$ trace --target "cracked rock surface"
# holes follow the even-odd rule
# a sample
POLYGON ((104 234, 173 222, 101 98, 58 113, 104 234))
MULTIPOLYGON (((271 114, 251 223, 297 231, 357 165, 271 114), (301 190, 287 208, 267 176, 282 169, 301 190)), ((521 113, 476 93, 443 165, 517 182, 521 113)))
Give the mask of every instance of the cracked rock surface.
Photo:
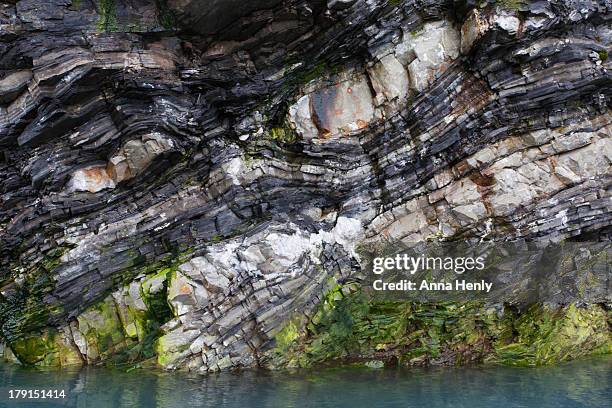
MULTIPOLYGON (((611 69, 612 5, 608 0, 563 0, 518 2, 427 0, 383 0, 117 1, 23 0, 0 2, 0 338, 23 363, 44 364, 98 363, 140 343, 139 353, 163 367, 206 371, 263 365, 277 335, 297 312, 309 319, 332 286, 348 281, 362 270, 359 248, 393 239, 408 243, 426 240, 604 240, 610 238, 612 163, 611 69)), ((609 293, 582 302, 612 304, 609 293)))

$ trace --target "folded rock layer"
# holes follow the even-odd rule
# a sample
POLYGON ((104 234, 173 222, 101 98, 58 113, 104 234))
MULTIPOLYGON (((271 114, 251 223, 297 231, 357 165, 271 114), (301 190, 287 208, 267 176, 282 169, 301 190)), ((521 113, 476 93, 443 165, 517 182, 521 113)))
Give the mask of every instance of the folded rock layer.
MULTIPOLYGON (((428 240, 609 240, 611 219, 611 67, 610 58, 612 4, 605 0, 505 1, 357 0, 225 1, 23 0, 0 3, 0 336, 5 357, 37 365, 95 364, 106 361, 153 361, 163 367, 207 371, 274 364, 269 351, 302 338, 302 330, 317 317, 329 294, 356 280, 363 266, 359 248, 395 240, 407 243, 428 240)), ((583 345, 587 351, 602 347, 608 337, 599 305, 611 304, 609 293, 554 301, 565 312, 550 315, 570 323, 591 315, 597 342, 583 345)), ((287 346, 282 364, 287 365, 296 349, 287 346)), ((505 348, 501 360, 513 355, 505 348)))

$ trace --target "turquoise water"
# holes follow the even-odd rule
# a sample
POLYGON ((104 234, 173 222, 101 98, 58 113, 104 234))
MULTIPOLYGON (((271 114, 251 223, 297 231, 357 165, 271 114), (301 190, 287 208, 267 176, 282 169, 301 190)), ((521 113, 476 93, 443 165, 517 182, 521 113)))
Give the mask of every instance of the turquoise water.
POLYGON ((205 376, 190 376, 178 373, 151 372, 142 370, 128 373, 117 370, 94 368, 70 371, 41 371, 0 364, 1 393, 0 407, 178 407, 236 407, 240 408, 263 407, 349 407, 353 408, 404 407, 502 408, 511 407, 543 408, 578 407, 612 407, 612 356, 542 368, 510 368, 504 367, 424 369, 332 369, 289 372, 274 372, 252 371, 233 374, 227 373, 205 376), (7 391, 11 388, 65 389, 67 399, 55 402, 9 402, 7 391))

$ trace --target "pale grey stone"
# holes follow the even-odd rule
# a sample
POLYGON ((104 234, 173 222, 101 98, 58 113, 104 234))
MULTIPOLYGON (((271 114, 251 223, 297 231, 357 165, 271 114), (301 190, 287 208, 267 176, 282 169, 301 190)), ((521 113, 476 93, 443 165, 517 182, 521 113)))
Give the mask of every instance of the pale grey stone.
POLYGON ((511 35, 516 35, 519 29, 520 25, 520 20, 516 16, 512 15, 496 15, 493 20, 494 24, 511 35))
POLYGON ((449 21, 438 21, 430 23, 426 23, 418 33, 404 33, 404 39, 396 52, 397 60, 408 64, 407 68, 410 80, 410 88, 420 92, 427 88, 434 78, 445 70, 450 62, 457 58, 459 54, 460 37, 458 32, 449 21))
POLYGON ((290 124, 303 139, 308 140, 318 137, 319 132, 312 119, 310 100, 310 95, 304 95, 296 103, 289 108, 289 115, 288 119, 290 124))
POLYGON ((408 95, 409 85, 408 75, 405 68, 392 53, 385 56, 368 71, 374 90, 375 90, 378 104, 391 101, 403 102, 408 95))

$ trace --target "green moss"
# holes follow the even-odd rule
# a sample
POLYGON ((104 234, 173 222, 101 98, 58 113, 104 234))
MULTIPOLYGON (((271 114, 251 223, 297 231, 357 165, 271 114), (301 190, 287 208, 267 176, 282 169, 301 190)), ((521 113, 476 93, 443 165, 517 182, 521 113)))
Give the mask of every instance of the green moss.
MULTIPOLYGON (((111 365, 120 366, 137 364, 155 357, 155 342, 163 334, 159 328, 173 317, 167 301, 167 289, 169 276, 175 269, 177 265, 173 264, 150 273, 137 283, 131 283, 121 292, 124 300, 115 302, 111 296, 92 306, 83 313, 77 317, 79 328, 87 340, 89 350, 93 350, 92 357, 111 365), (137 285, 137 292, 138 296, 134 297, 134 287, 130 293, 130 285, 137 285), (140 298, 146 307, 137 306, 140 298)), ((183 258, 178 254, 176 263, 183 258)))
POLYGON ((607 319, 606 312, 596 305, 586 309, 577 308, 573 305, 563 309, 555 310, 535 305, 522 314, 514 323, 514 328, 518 334, 514 342, 506 345, 496 345, 497 361, 507 365, 526 366, 535 366, 570 360, 593 353, 609 352, 610 346, 610 336, 607 330, 607 319))
POLYGON ((57 268, 61 262, 61 256, 69 249, 67 248, 59 247, 52 250, 48 252, 40 263, 40 266, 46 271, 51 272, 57 268))
POLYGON ((508 308, 503 314, 480 303, 419 303, 403 301, 374 301, 359 291, 347 294, 339 286, 329 292, 310 321, 300 327, 292 321, 277 335, 276 362, 280 365, 305 367, 330 361, 365 363, 371 360, 380 360, 409 365, 435 364, 458 365, 487 362, 523 366, 541 365, 577 358, 588 354, 610 352, 610 336, 607 329, 606 312, 596 304, 584 310, 573 306, 552 311, 537 304, 522 312, 508 308))
POLYGON ((605 62, 608 58, 608 51, 606 50, 602 50, 598 52, 599 58, 602 62, 605 62))
MULTIPOLYGON (((167 278, 172 270, 168 267, 147 276, 140 282, 136 283, 140 297, 146 306, 146 310, 135 304, 140 300, 134 299, 127 287, 123 292, 123 301, 116 300, 110 295, 101 301, 89 307, 77 317, 78 327, 87 342, 88 357, 94 361, 117 366, 145 361, 155 357, 155 343, 162 333, 159 327, 173 317, 167 302, 167 278)), ((25 334, 10 342, 11 348, 21 363, 28 365, 49 366, 62 366, 82 363, 79 352, 73 345, 56 332, 45 331, 41 334, 25 334)))
POLYGON ((41 331, 46 326, 49 317, 53 310, 42 300, 46 294, 53 290, 55 282, 51 275, 61 262, 61 256, 70 248, 66 247, 58 247, 46 252, 38 263, 31 270, 20 274, 23 278, 23 284, 18 286, 16 290, 8 291, 6 295, 0 295, 0 335, 9 342, 13 342, 20 338, 27 336, 29 332, 41 331))
POLYGON ((10 348, 21 364, 29 366, 42 366, 63 367, 81 364, 80 354, 73 345, 68 343, 56 330, 48 330, 38 334, 32 334, 16 341, 11 344, 10 348))
POLYGON ((173 272, 173 268, 164 268, 147 276, 140 282, 139 289, 140 295, 146 306, 146 311, 128 307, 127 314, 132 320, 132 324, 124 325, 124 332, 129 336, 134 337, 135 330, 138 342, 129 344, 119 352, 112 356, 109 363, 116 366, 123 366, 128 365, 132 369, 142 367, 141 362, 156 359, 156 343, 163 333, 159 328, 173 317, 172 312, 167 301, 167 294, 168 280, 173 272))
POLYGON ((167 300, 168 281, 175 268, 163 268, 158 272, 147 277, 141 284, 141 295, 145 304, 147 305, 148 313, 148 318, 162 324, 168 321, 173 317, 172 312, 167 300), (152 288, 159 288, 156 290, 152 290, 152 288))
POLYGON ((301 59, 289 58, 284 63, 284 81, 280 87, 279 94, 284 95, 284 103, 281 104, 275 103, 270 99, 263 101, 259 109, 265 113, 266 121, 266 128, 270 130, 265 132, 263 137, 268 139, 286 143, 292 143, 297 140, 297 136, 294 131, 286 122, 289 107, 296 101, 296 96, 299 94, 298 89, 314 80, 321 80, 332 77, 341 72, 341 67, 324 61, 319 62, 305 67, 301 67, 301 59), (300 68, 296 68, 299 64, 300 68))
POLYGON ((340 67, 336 65, 331 65, 325 61, 322 61, 306 69, 299 72, 288 81, 285 84, 285 86, 301 86, 309 83, 312 81, 326 77, 332 76, 338 74, 340 71, 340 67))
POLYGON ((11 344, 11 348, 13 352, 18 358, 22 364, 29 365, 34 365, 47 359, 49 354, 54 351, 53 341, 44 335, 34 335, 21 339, 20 339, 11 344))
POLYGON ((522 4, 526 2, 526 0, 498 0, 498 5, 507 10, 516 11, 520 11, 522 4))
POLYGON ((424 24, 421 23, 419 26, 410 32, 412 38, 415 38, 422 34, 424 30, 424 24))
POLYGON ((104 359, 125 345, 126 340, 118 313, 111 296, 94 305, 77 317, 79 329, 86 339, 88 344, 88 349, 92 357, 96 359, 104 359))
POLYGON ((268 134, 267 133, 269 139, 284 143, 293 143, 297 140, 297 136, 295 132, 287 126, 283 127, 276 127, 272 128, 268 134))
POLYGON ((175 361, 175 354, 172 345, 165 336, 161 336, 163 337, 158 338, 155 345, 155 349, 157 356, 157 361, 160 366, 164 367, 170 364, 175 361))
MULTIPOLYGON (((126 351, 130 352, 127 359, 150 357, 154 353, 153 344, 160 335, 159 327, 171 318, 172 314, 166 300, 166 283, 162 283, 161 291, 153 293, 143 292, 143 300, 147 307, 146 311, 129 308, 120 311, 109 296, 89 308, 79 317, 85 325, 83 330, 88 333, 87 340, 91 342, 98 358, 103 360, 126 351)), ((41 299, 54 289, 54 282, 52 275, 61 262, 60 258, 69 248, 60 247, 47 252, 33 270, 22 274, 24 281, 17 289, 0 296, 0 337, 9 344, 15 344, 25 351, 37 349, 29 343, 20 346, 19 340, 40 337, 39 333, 44 332, 52 316, 62 316, 62 307, 50 306, 41 299)), ((191 257, 191 249, 181 251, 176 249, 171 255, 159 262, 147 264, 145 259, 135 250, 132 265, 126 272, 113 278, 114 287, 119 287, 131 284, 135 275, 146 274, 147 278, 163 276, 191 257)), ((58 361, 44 360, 36 365, 53 365, 76 362, 80 359, 78 352, 58 337, 54 350, 60 350, 58 361)), ((24 361, 32 361, 28 356, 24 361)))
POLYGON ((284 352, 288 351, 291 346, 300 336, 300 326, 296 321, 292 319, 275 337, 275 341, 276 347, 279 352, 284 352))
POLYGON ((118 31, 118 21, 116 13, 116 7, 115 0, 99 0, 98 6, 100 15, 96 26, 98 31, 102 32, 111 32, 118 31))
POLYGON ((160 366, 165 367, 172 363, 174 360, 172 354, 168 353, 163 336, 157 340, 155 347, 155 351, 157 356, 157 362, 160 366))
POLYGON ((170 333, 156 339, 155 349, 157 356, 157 362, 160 366, 165 367, 171 366, 173 364, 189 349, 190 345, 181 334, 170 333))
POLYGON ((277 346, 276 352, 283 357, 279 360, 286 360, 297 366, 310 366, 311 364, 341 357, 345 355, 349 348, 356 346, 352 341, 351 336, 356 319, 368 312, 363 308, 367 307, 360 296, 353 296, 345 299, 341 286, 338 285, 328 292, 324 300, 306 328, 307 332, 304 337, 305 343, 298 344, 297 340, 301 338, 297 333, 297 327, 293 321, 280 333, 280 342, 277 346))
POLYGON ((127 307, 125 311, 119 310, 119 313, 122 314, 121 321, 125 335, 129 338, 141 341, 144 337, 147 330, 147 314, 146 312, 133 307, 127 307))
POLYGON ((129 285, 133 280, 135 276, 142 275, 148 276, 153 275, 166 268, 174 269, 190 258, 193 251, 190 247, 182 251, 179 247, 171 248, 166 248, 170 253, 159 261, 151 262, 136 249, 139 245, 143 245, 147 242, 134 243, 133 249, 129 250, 132 256, 130 267, 125 269, 123 273, 113 275, 113 287, 119 287, 129 285))

